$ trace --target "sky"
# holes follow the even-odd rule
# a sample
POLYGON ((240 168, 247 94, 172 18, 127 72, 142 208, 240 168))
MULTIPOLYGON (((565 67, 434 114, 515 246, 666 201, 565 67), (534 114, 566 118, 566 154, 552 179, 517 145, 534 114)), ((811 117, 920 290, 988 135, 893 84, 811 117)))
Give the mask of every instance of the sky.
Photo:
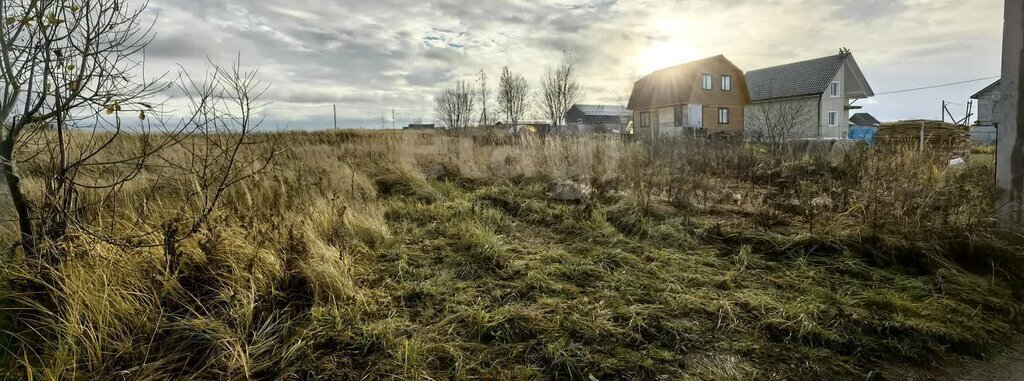
MULTIPOLYGON (((634 81, 654 70, 721 53, 745 71, 835 54, 842 48, 850 48, 876 94, 1000 75, 1002 0, 560 0, 556 1, 480 0, 265 1, 261 0, 150 0, 145 14, 154 24, 155 38, 146 51, 147 73, 184 69, 201 73, 211 63, 230 64, 240 57, 243 67, 258 68, 261 80, 270 86, 263 99, 269 103, 262 112, 270 128, 321 129, 334 127, 332 105, 337 105, 339 128, 389 128, 433 120, 433 95, 458 79, 475 81, 480 70, 487 73, 492 90, 503 65, 524 74, 535 90, 546 67, 557 63, 566 51, 577 66, 586 104, 624 104, 634 81)), ((882 121, 918 118, 940 118, 942 100, 954 103, 950 107, 955 116, 964 114, 970 96, 994 80, 985 80, 934 89, 877 96, 859 104, 882 121)))

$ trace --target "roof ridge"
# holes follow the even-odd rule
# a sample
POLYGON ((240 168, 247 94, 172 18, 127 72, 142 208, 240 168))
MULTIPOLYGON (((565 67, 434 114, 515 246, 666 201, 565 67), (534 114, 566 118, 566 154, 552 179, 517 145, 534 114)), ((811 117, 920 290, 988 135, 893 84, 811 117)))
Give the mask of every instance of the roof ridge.
POLYGON ((752 70, 747 72, 748 74, 751 73, 773 69, 804 64, 815 61, 823 60, 831 58, 843 58, 852 57, 852 53, 842 53, 826 56, 810 59, 767 67, 752 70))
POLYGON ((971 96, 971 99, 979 99, 982 94, 995 88, 1000 85, 1001 78, 997 79, 992 83, 983 88, 976 93, 971 96))
POLYGON ((705 57, 699 59, 693 60, 655 70, 647 75, 641 78, 642 79, 661 72, 701 62, 713 59, 720 58, 718 57, 724 58, 728 60, 723 54, 717 54, 717 55, 705 57))

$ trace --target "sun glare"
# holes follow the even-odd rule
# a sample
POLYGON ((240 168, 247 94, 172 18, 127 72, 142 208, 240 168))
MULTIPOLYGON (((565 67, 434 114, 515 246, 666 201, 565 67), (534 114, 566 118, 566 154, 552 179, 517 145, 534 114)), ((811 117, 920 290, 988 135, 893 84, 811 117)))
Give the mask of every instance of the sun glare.
POLYGON ((637 56, 637 60, 634 65, 640 73, 648 73, 660 69, 699 59, 700 55, 689 42, 682 39, 674 38, 670 40, 654 41, 650 44, 637 56))

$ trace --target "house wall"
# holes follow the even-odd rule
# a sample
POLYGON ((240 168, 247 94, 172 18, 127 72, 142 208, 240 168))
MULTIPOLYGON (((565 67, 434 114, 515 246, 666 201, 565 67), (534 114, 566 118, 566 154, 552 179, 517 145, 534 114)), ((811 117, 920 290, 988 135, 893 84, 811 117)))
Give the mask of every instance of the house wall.
POLYGON ((744 130, 744 106, 732 104, 705 104, 703 107, 703 125, 707 130, 707 134, 726 134, 738 136, 742 135, 744 130), (729 124, 719 124, 719 108, 725 108, 729 110, 729 124))
POLYGON ((995 108, 997 103, 1001 96, 1000 86, 996 86, 980 95, 977 102, 978 112, 978 123, 981 125, 990 125, 994 124, 995 108))
POLYGON ((821 138, 844 138, 848 135, 850 114, 845 108, 849 103, 849 99, 846 94, 851 90, 859 86, 850 84, 856 82, 844 64, 833 80, 840 82, 840 96, 835 98, 831 96, 830 87, 823 92, 820 103, 820 114, 821 138), (833 127, 828 125, 828 118, 829 112, 838 112, 837 125, 833 127), (847 86, 851 86, 848 90, 847 86))
POLYGON ((744 127, 743 106, 750 101, 744 72, 726 59, 722 58, 708 61, 698 67, 679 74, 686 77, 678 81, 680 87, 688 87, 689 91, 685 93, 685 102, 672 104, 658 104, 643 108, 633 110, 634 133, 638 135, 645 133, 649 135, 653 132, 641 125, 641 113, 651 112, 651 125, 656 133, 663 135, 676 135, 690 131, 688 104, 702 104, 702 122, 708 133, 727 133, 741 135, 744 127), (730 124, 721 126, 718 121, 718 107, 730 108, 730 124), (673 107, 683 106, 683 126, 675 126, 673 107), (712 74, 712 90, 705 90, 700 87, 703 74, 712 74), (725 74, 731 76, 732 90, 722 90, 722 78, 725 74))
POLYGON ((819 137, 818 107, 822 104, 817 96, 789 99, 754 103, 746 106, 743 110, 745 130, 744 134, 752 139, 758 139, 765 134, 764 129, 768 121, 777 120, 786 114, 786 119, 797 119, 793 121, 795 125, 788 133, 789 138, 795 139, 819 137))
MULTIPOLYGON (((686 130, 686 126, 675 126, 674 110, 674 106, 670 107, 663 107, 639 110, 635 110, 633 114, 634 128, 634 133, 639 135, 644 131, 645 136, 651 136, 651 134, 656 134, 660 136, 677 136, 686 130), (642 115, 645 111, 650 113, 650 126, 642 126, 642 115)), ((684 104, 683 115, 683 121, 687 120, 687 111, 684 104)))
POLYGON ((655 130, 654 126, 657 126, 657 114, 656 110, 648 109, 641 110, 633 110, 633 118, 634 128, 633 126, 634 135, 643 137, 645 138, 652 137, 655 130), (650 112, 651 114, 648 126, 644 125, 642 115, 645 112, 650 112))

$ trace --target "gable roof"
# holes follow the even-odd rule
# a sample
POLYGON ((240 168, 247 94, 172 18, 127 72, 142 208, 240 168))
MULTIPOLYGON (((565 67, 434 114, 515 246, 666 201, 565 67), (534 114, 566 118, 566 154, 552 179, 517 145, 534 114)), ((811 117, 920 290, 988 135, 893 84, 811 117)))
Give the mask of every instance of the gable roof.
POLYGON ((743 72, 723 55, 714 56, 658 70, 642 78, 635 82, 628 104, 627 108, 631 110, 688 103, 698 81, 699 75, 705 72, 704 68, 708 65, 720 63, 736 68, 736 72, 743 72))
POLYGON ((880 126, 880 121, 879 121, 869 113, 856 113, 849 120, 852 124, 860 126, 880 126))
MULTIPOLYGON (((860 71, 852 55, 848 52, 835 55, 751 71, 746 74, 747 85, 750 92, 751 101, 755 102, 771 99, 789 98, 816 95, 823 93, 842 68, 844 63, 849 63, 854 72, 861 76, 860 71)), ((864 88, 867 95, 872 96, 873 92, 865 81, 858 78, 864 88)))
POLYGON ((592 105, 576 104, 569 110, 576 109, 581 111, 583 115, 594 116, 620 116, 629 114, 628 110, 624 107, 619 105, 592 105))
POLYGON ((999 86, 1000 82, 1000 80, 996 80, 996 81, 989 85, 984 88, 978 92, 971 96, 971 99, 979 99, 983 96, 988 92, 991 91, 999 86))

